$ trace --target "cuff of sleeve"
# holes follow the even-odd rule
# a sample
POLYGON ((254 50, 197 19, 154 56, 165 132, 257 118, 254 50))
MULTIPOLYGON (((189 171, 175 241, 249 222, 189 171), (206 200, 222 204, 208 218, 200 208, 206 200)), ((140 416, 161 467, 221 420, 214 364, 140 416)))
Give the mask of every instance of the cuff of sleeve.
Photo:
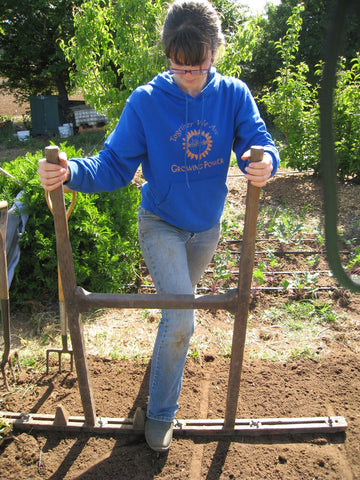
POLYGON ((278 169, 279 164, 280 160, 278 153, 276 153, 273 151, 269 149, 265 149, 264 152, 270 154, 272 161, 273 169, 271 173, 271 178, 275 175, 278 169))
POLYGON ((68 188, 72 190, 76 190, 76 183, 74 179, 76 178, 78 170, 78 166, 76 162, 72 162, 70 161, 68 162, 68 166, 70 173, 70 179, 66 182, 63 184, 68 188))

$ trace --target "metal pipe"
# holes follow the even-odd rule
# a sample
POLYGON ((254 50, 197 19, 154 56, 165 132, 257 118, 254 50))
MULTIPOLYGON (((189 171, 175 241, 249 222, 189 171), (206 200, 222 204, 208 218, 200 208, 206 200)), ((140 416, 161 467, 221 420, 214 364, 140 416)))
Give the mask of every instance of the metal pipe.
POLYGON ((77 286, 75 290, 74 300, 76 301, 80 311, 84 312, 92 308, 106 307, 111 308, 139 308, 162 309, 223 309, 235 313, 238 296, 237 289, 232 289, 226 294, 198 296, 187 294, 124 294, 96 293, 88 292, 81 287, 77 286))

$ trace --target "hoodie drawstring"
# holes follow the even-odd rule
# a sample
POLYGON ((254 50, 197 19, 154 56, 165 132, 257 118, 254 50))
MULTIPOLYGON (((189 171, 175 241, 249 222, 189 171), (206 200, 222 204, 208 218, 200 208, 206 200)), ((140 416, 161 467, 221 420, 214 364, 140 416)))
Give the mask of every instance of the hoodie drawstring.
MULTIPOLYGON (((189 102, 187 94, 186 96, 185 123, 186 127, 185 136, 185 144, 184 161, 186 180, 186 184, 188 188, 191 188, 190 185, 188 173, 187 157, 188 145, 188 122, 189 102)), ((202 146, 201 142, 202 134, 202 130, 204 121, 205 99, 203 94, 202 96, 201 119, 199 126, 198 145, 198 151, 197 166, 198 174, 200 174, 200 168, 201 152, 202 146)))
POLYGON ((186 183, 187 187, 190 188, 189 177, 188 179, 187 160, 188 140, 188 98, 186 94, 186 114, 185 123, 186 127, 185 138, 185 142, 184 163, 185 167, 186 183))
POLYGON ((198 156, 198 174, 200 174, 200 170, 199 168, 201 156, 201 129, 203 128, 204 116, 204 107, 205 103, 204 99, 204 95, 202 95, 202 106, 201 119, 199 133, 199 137, 198 156))

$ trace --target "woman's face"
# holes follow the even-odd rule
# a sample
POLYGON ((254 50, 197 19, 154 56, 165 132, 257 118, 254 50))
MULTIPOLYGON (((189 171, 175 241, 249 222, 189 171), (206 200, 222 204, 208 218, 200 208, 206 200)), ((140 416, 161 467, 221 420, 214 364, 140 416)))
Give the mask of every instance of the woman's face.
POLYGON ((207 56, 203 63, 196 65, 189 65, 179 64, 170 58, 170 72, 172 72, 174 80, 178 86, 180 88, 187 93, 195 97, 202 89, 205 85, 207 80, 208 74, 212 64, 213 56, 212 52, 209 50, 207 56))

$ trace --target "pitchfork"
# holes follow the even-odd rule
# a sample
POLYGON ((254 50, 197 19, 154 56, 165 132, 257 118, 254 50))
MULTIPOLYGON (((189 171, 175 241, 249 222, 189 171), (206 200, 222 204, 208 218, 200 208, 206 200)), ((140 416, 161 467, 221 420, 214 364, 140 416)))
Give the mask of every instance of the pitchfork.
MULTIPOLYGON (((47 375, 49 371, 49 354, 52 352, 58 353, 59 365, 59 373, 63 372, 62 371, 62 367, 61 358, 63 354, 70 354, 70 366, 71 372, 73 369, 73 351, 69 349, 68 344, 68 319, 65 306, 65 302, 62 283, 59 267, 58 265, 58 293, 59 299, 60 321, 61 326, 62 348, 60 349, 52 348, 54 349, 48 349, 46 353, 46 363, 47 375)), ((70 205, 66 212, 67 221, 68 220, 74 208, 76 200, 77 192, 72 191, 64 188, 64 192, 72 193, 72 200, 70 205)), ((49 194, 46 190, 45 194, 47 203, 52 214, 53 210, 49 194)))

